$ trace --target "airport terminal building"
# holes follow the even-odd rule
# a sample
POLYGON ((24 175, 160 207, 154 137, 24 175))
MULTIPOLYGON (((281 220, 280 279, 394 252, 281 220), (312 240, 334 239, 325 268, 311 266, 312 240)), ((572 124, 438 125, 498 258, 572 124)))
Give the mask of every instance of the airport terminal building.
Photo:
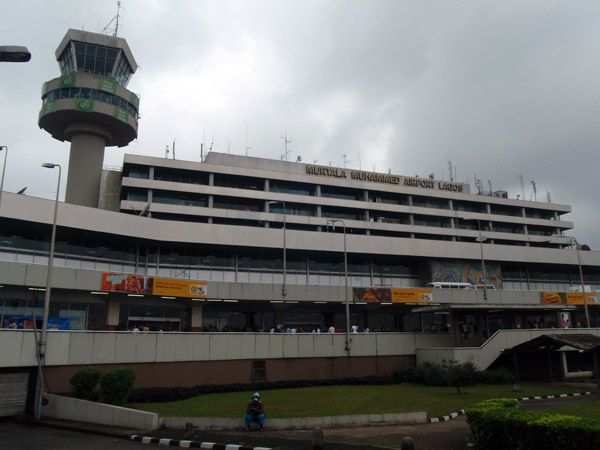
MULTIPOLYGON (((38 125, 57 139, 71 143, 65 202, 58 203, 49 323, 52 328, 71 330, 123 330, 146 327, 154 331, 240 331, 346 329, 348 323, 376 332, 451 332, 457 346, 477 345, 498 329, 568 327, 600 325, 600 308, 596 303, 596 292, 600 287, 600 252, 581 250, 570 235, 574 225, 563 217, 571 211, 570 206, 507 198, 506 192, 474 193, 465 183, 210 152, 198 162, 126 154, 120 171, 102 169, 105 146, 124 146, 137 136, 139 97, 125 88, 137 65, 124 39, 70 29, 55 53, 62 75, 44 84, 38 125)), ((0 318, 2 326, 33 327, 42 310, 56 201, 4 193, 0 206, 0 318)))
MULTIPOLYGON (((578 258, 581 262, 591 327, 600 324, 600 308, 596 311, 596 292, 600 287, 600 253, 574 249, 572 239, 565 235, 574 225, 561 217, 571 211, 569 206, 510 199, 501 196, 472 194, 466 184, 224 154, 212 152, 201 163, 126 154, 121 171, 104 171, 99 202, 104 208, 59 203, 50 322, 69 329, 115 330, 146 326, 155 331, 253 331, 290 328, 306 331, 332 326, 346 330, 345 303, 349 303, 350 323, 375 331, 456 331, 459 345, 474 345, 499 328, 560 327, 567 314, 573 326, 586 323, 578 258), (469 285, 487 289, 442 289, 469 285)), ((54 201, 5 193, 1 207, 0 275, 3 286, 2 323, 23 319, 26 327, 34 314, 41 315, 54 205, 54 201)))

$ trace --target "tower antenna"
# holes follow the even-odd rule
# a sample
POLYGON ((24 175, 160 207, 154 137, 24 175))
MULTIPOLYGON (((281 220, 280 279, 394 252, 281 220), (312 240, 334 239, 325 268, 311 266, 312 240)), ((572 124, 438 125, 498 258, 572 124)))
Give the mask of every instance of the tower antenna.
POLYGON ((113 31, 113 37, 117 37, 118 33, 119 23, 121 4, 121 1, 117 1, 117 13, 104 28, 101 33, 104 34, 109 30, 110 32, 109 27, 113 22, 114 20, 115 24, 115 28, 111 31, 113 31))
POLYGON ((245 154, 246 158, 248 155, 248 151, 252 149, 252 148, 248 146, 248 126, 247 124, 246 131, 246 139, 245 154))
POLYGON ((284 139, 285 145, 285 152, 282 159, 286 161, 287 163, 288 159, 288 154, 292 152, 290 151, 292 150, 288 151, 288 143, 290 143, 292 142, 291 135, 289 140, 288 141, 287 134, 287 128, 285 131, 285 135, 280 137, 283 139, 284 139))

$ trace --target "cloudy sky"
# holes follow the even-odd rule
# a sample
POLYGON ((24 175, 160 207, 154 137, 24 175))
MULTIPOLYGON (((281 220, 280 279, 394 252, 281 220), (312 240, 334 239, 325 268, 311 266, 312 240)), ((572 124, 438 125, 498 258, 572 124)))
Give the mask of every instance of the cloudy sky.
MULTIPOLYGON (((405 175, 449 179, 449 163, 455 170, 455 180, 469 183, 475 193, 474 179, 481 179, 485 190, 507 190, 510 197, 572 205, 573 213, 563 217, 576 223, 572 236, 600 251, 600 201, 600 124, 600 1, 511 0, 493 1, 363 0, 123 0, 118 35, 126 39, 140 67, 127 87, 141 96, 138 139, 124 149, 108 148, 104 165, 121 166, 124 153, 162 156, 175 139, 177 159, 199 161, 201 141, 215 151, 278 159, 285 155, 284 135, 289 139, 287 160, 295 160, 405 175)), ((28 0, 16 1, 0 0, 1 29, 0 45, 26 45, 32 53, 30 63, 0 65, 0 144, 10 147, 4 189, 13 193, 26 186, 28 195, 52 198, 56 191, 56 173, 39 167, 44 161, 68 165, 69 144, 56 141, 37 126, 42 83, 60 75, 54 52, 69 27, 100 33, 117 13, 116 0, 28 0)))

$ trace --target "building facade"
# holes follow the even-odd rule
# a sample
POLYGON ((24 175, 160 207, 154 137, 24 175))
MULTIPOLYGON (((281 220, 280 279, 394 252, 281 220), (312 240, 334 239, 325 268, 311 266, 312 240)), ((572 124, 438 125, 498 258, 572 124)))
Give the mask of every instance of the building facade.
MULTIPOLYGON (((592 327, 600 325, 600 308, 596 311, 596 292, 600 287, 600 253, 575 249, 568 233, 574 225, 561 217, 570 212, 570 206, 510 199, 501 196, 472 194, 466 184, 224 154, 209 153, 202 163, 126 154, 121 172, 104 172, 101 202, 113 210, 63 203, 59 204, 50 321, 57 328, 99 330, 122 330, 146 327, 154 331, 264 331, 273 328, 310 332, 325 328, 346 329, 346 302, 349 306, 349 322, 364 331, 454 332, 456 345, 475 345, 500 328, 560 328, 567 317, 572 327, 587 325, 586 310, 592 327), (587 305, 583 305, 579 260, 582 268, 587 305)), ((54 201, 7 194, 1 206, 0 276, 3 284, 2 325, 15 321, 32 328, 34 315, 40 316, 45 279, 54 201)))

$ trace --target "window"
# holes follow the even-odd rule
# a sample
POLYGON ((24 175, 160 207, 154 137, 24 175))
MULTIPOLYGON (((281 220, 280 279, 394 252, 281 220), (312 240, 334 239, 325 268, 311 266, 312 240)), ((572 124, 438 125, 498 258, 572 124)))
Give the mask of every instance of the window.
POLYGON ((266 379, 266 360, 255 360, 253 361, 252 362, 252 372, 251 376, 253 380, 266 379))

